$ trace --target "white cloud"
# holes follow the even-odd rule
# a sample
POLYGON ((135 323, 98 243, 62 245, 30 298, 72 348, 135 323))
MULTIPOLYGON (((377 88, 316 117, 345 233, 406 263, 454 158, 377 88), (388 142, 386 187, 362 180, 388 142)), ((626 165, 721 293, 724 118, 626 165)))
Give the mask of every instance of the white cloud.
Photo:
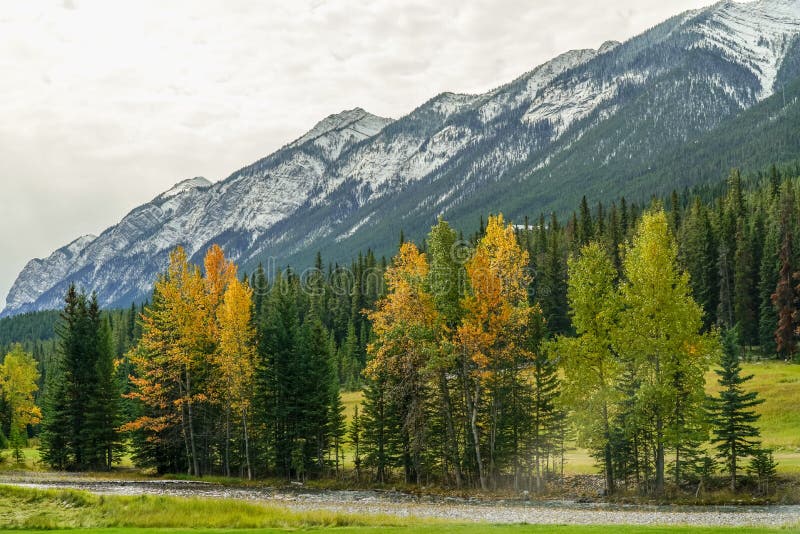
POLYGON ((0 235, 4 253, 0 266, 0 304, 14 278, 29 258, 44 256, 81 234, 98 233, 138 205, 186 177, 202 175, 214 181, 293 140, 328 114, 359 106, 379 115, 399 117, 440 91, 481 92, 508 81, 561 52, 576 48, 595 48, 608 39, 623 40, 683 10, 711 3, 706 0, 625 0, 601 7, 591 0, 551 3, 535 0, 424 1, 310 0, 293 2, 199 1, 173 2, 147 1, 67 0, 62 1, 4 2, 0 16, 0 235))

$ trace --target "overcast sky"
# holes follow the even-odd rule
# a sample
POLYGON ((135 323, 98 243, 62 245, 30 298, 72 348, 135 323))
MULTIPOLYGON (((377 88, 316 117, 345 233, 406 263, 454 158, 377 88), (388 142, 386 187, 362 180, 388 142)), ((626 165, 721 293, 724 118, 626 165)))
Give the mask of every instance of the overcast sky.
POLYGON ((606 39, 625 40, 674 14, 712 3, 706 0, 626 0, 599 4, 594 0, 561 2, 498 0, 368 0, 258 2, 198 0, 188 2, 83 0, 52 2, 0 0, 0 281, 0 306, 20 269, 33 257, 43 257, 82 234, 98 233, 179 180, 200 175, 216 181, 301 135, 326 115, 359 106, 378 115, 398 118, 441 91, 483 92, 512 79, 560 53, 575 48, 598 48, 606 39))

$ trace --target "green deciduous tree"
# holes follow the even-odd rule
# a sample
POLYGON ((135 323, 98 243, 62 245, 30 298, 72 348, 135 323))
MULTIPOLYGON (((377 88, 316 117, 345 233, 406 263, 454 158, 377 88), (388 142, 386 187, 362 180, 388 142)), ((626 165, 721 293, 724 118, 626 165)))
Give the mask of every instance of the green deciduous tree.
POLYGON ((636 234, 623 262, 625 279, 620 289, 625 309, 621 317, 621 327, 616 343, 619 351, 635 365, 641 385, 636 395, 637 409, 652 421, 655 459, 655 491, 660 494, 664 489, 665 456, 668 446, 674 450, 678 473, 681 453, 687 430, 697 426, 702 415, 704 374, 718 349, 716 336, 701 334, 703 309, 692 299, 688 274, 680 272, 677 261, 677 246, 663 210, 657 209, 643 215, 636 234))
POLYGON ((591 243, 582 249, 579 256, 572 256, 568 263, 568 295, 572 320, 577 337, 559 336, 551 350, 559 358, 564 374, 564 397, 574 412, 577 423, 579 440, 594 451, 603 466, 607 491, 612 494, 615 490, 615 478, 613 470, 611 435, 611 422, 619 395, 616 385, 622 369, 614 347, 614 338, 621 310, 620 301, 615 284, 617 274, 612 261, 604 247, 596 243, 591 243))

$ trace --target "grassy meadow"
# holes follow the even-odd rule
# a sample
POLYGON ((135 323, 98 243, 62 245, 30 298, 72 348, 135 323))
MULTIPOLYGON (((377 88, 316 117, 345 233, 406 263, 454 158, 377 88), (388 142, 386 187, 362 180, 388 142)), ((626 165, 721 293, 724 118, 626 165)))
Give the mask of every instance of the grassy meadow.
MULTIPOLYGON (((783 533, 792 531, 785 529, 714 527, 703 528, 684 526, 643 527, 614 525, 608 526, 542 525, 488 525, 480 524, 470 525, 456 524, 450 525, 402 527, 339 527, 333 528, 317 527, 303 528, 300 532, 332 531, 337 534, 515 534, 605 534, 609 533, 622 534, 732 534, 783 533)), ((204 528, 196 529, 174 528, 160 528, 143 530, 124 528, 97 528, 81 529, 79 534, 130 534, 134 532, 145 532, 149 534, 278 534, 299 531, 291 528, 235 529, 222 529, 204 528)), ((25 530, 15 530, 17 534, 37 534, 50 531, 44 530, 25 530)))

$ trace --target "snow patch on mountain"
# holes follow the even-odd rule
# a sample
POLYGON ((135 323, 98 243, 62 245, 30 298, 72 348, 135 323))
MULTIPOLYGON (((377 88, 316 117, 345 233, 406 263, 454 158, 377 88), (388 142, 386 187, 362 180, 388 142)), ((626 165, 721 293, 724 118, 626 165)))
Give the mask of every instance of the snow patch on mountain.
POLYGON ((88 234, 78 238, 63 247, 59 248, 46 258, 35 258, 28 262, 22 272, 27 276, 18 278, 8 294, 6 301, 6 309, 14 309, 27 303, 35 301, 41 294, 49 288, 50 279, 67 277, 77 259, 87 246, 97 239, 95 235, 88 234))
POLYGON ((586 49, 579 49, 566 52, 539 66, 507 85, 492 91, 487 97, 479 109, 479 115, 482 122, 487 123, 493 120, 510 107, 517 107, 534 99, 539 90, 551 83, 556 77, 569 70, 587 62, 597 55, 596 50, 586 49))
POLYGON ((311 130, 289 145, 290 148, 299 147, 306 143, 311 142, 325 153, 329 160, 334 160, 340 155, 343 149, 355 143, 373 136, 394 120, 381 117, 369 113, 361 108, 356 108, 331 115, 316 124, 311 130))
POLYGON ((739 3, 728 0, 717 5, 702 22, 690 30, 701 37, 693 47, 701 48, 720 53, 735 63, 746 66, 759 80, 760 90, 756 96, 759 101, 773 94, 778 71, 791 38, 800 32, 800 0, 764 0, 747 3, 739 3))
POLYGON ((213 183, 202 177, 196 177, 181 181, 171 188, 157 197, 157 201, 159 199, 164 200, 176 196, 193 189, 209 187, 213 183))

